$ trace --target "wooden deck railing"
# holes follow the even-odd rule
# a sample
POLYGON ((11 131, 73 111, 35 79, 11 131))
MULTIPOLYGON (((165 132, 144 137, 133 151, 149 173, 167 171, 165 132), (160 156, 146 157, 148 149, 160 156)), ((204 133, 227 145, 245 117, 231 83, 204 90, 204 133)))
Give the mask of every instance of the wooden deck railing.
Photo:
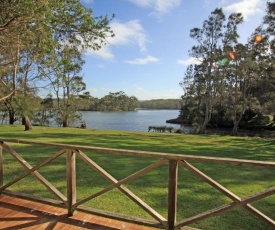
POLYGON ((204 219, 241 206, 255 215, 263 221, 274 227, 275 227, 275 221, 258 210, 249 203, 275 194, 275 185, 261 192, 242 198, 239 197, 205 174, 193 166, 189 161, 218 163, 238 165, 270 167, 275 168, 275 162, 256 161, 225 158, 218 158, 164 153, 140 151, 116 149, 52 143, 37 142, 25 140, 4 139, 0 139, 0 193, 17 196, 67 208, 69 216, 73 215, 74 211, 77 210, 116 219, 153 227, 165 229, 178 229, 204 219), (232 200, 232 202, 185 219, 176 221, 177 209, 177 194, 178 172, 179 166, 182 166, 206 182, 232 200), (165 164, 169 165, 168 192, 167 217, 161 215, 127 188, 124 184, 133 180, 165 164), (159 161, 150 165, 131 175, 119 181, 98 165, 83 152, 86 151, 101 152, 103 153, 149 157, 159 159, 159 161), (99 196, 113 189, 116 188, 126 195, 154 218, 154 220, 148 220, 94 209, 81 205, 86 202, 99 196), (76 192, 76 157, 80 158, 107 180, 112 184, 102 190, 83 199, 77 201, 76 192), (38 172, 40 168, 64 154, 66 154, 67 190, 67 196, 64 195, 38 172), (31 195, 13 192, 7 189, 12 185, 31 174, 36 177, 38 181, 47 187, 59 200, 55 200, 43 198, 39 198, 31 195), (27 162, 13 149, 9 143, 18 143, 35 146, 54 147, 60 149, 50 157, 36 165, 32 166, 27 162), (26 171, 16 178, 4 184, 3 171, 4 160, 3 155, 3 149, 22 165, 26 168, 26 171))

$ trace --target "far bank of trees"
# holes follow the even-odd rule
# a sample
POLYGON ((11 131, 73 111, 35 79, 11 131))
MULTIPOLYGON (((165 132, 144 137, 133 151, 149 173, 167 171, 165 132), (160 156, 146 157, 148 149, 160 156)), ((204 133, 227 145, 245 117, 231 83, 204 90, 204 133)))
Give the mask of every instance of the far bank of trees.
MULTIPOLYGON (((71 126, 79 125, 82 121, 80 111, 134 111, 139 108, 146 109, 176 109, 180 110, 180 99, 158 99, 154 100, 138 101, 138 98, 134 96, 128 96, 122 91, 117 92, 109 92, 109 94, 101 98, 94 97, 88 92, 84 92, 77 95, 71 94, 70 102, 69 106, 66 96, 64 101, 62 97, 58 98, 51 94, 47 95, 45 98, 41 98, 34 96, 29 103, 31 103, 30 108, 31 108, 30 119, 34 124, 41 125, 48 125, 53 122, 60 126, 64 126, 64 122, 63 115, 60 110, 60 106, 68 109, 62 109, 63 113, 67 112, 68 122, 71 126)), ((20 119, 21 119, 18 105, 15 103, 7 107, 4 103, 0 103, 1 119, 3 121, 9 119, 9 124, 13 124, 20 119), (10 116, 11 112, 13 116, 10 116)))
POLYGON ((179 99, 151 99, 153 100, 149 100, 139 101, 139 108, 148 109, 180 109, 181 107, 181 100, 179 99))
POLYGON ((79 95, 79 97, 77 101, 78 106, 78 110, 87 111, 133 111, 137 109, 138 105, 138 99, 134 96, 128 96, 122 91, 118 91, 120 92, 115 92, 113 93, 111 92, 107 95, 99 99, 93 97, 87 92, 82 95, 79 95))
MULTIPOLYGON (((71 98, 70 103, 67 109, 63 109, 62 111, 67 113, 68 123, 72 126, 78 125, 81 121, 81 115, 78 111, 135 111, 138 107, 138 99, 133 96, 128 96, 122 91, 113 93, 111 92, 107 95, 101 98, 95 98, 91 96, 89 92, 85 92, 71 98)), ((48 125, 53 122, 60 126, 64 126, 64 122, 63 115, 60 111, 60 106, 66 107, 68 101, 61 98, 55 98, 50 94, 45 98, 43 99, 36 97, 31 100, 31 112, 30 119, 34 124, 43 125, 48 125)), ((12 124, 21 118, 19 109, 16 104, 9 107, 11 111, 8 110, 6 105, 0 103, 1 119, 7 120, 7 118, 12 116, 8 115, 13 112, 12 120, 9 119, 9 124, 12 124)))
POLYGON ((208 19, 204 21, 202 28, 195 28, 190 31, 190 37, 194 39, 197 43, 190 51, 191 56, 198 59, 200 64, 188 66, 184 77, 180 84, 185 92, 182 98, 183 105, 179 119, 185 123, 192 124, 196 133, 205 133, 208 126, 223 127, 231 127, 233 135, 237 133, 240 127, 246 128, 253 127, 274 126, 275 118, 275 28, 274 24, 275 12, 275 3, 268 2, 266 14, 262 23, 251 36, 246 44, 242 44, 238 42, 238 37, 237 28, 243 21, 242 15, 238 13, 232 14, 226 19, 222 9, 217 9, 212 12, 208 19), (268 124, 270 118, 274 120, 268 124))

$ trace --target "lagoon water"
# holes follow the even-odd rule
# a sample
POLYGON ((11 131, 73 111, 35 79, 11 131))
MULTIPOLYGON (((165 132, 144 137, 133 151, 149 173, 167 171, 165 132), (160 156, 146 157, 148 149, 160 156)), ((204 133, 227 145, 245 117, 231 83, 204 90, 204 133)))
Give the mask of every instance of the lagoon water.
POLYGON ((179 110, 144 110, 140 109, 136 111, 124 112, 91 112, 89 111, 85 112, 81 112, 83 117, 83 122, 84 120, 88 129, 111 130, 119 130, 140 131, 148 131, 148 126, 171 126, 175 128, 180 128, 180 125, 177 125, 166 123, 166 120, 177 118, 179 114, 179 110))
MULTIPOLYGON (((117 130, 140 131, 148 131, 148 126, 171 126, 176 129, 180 128, 180 125, 166 123, 166 120, 177 118, 179 114, 179 110, 152 110, 138 109, 137 111, 123 112, 109 112, 89 111, 81 112, 82 116, 82 120, 86 123, 86 127, 89 129, 104 130, 117 130)), ((8 118, 7 116, 1 119, 1 124, 8 124, 8 118)), ((52 121, 49 126, 57 126, 56 121, 52 121)), ((14 124, 20 124, 20 121, 18 121, 14 124)), ((81 126, 78 123, 77 126, 81 126)))

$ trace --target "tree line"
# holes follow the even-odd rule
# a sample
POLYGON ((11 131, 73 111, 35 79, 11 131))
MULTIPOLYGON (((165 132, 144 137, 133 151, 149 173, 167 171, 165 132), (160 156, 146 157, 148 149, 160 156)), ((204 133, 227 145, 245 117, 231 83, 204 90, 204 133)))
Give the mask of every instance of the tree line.
POLYGON ((180 109, 181 107, 181 100, 179 99, 153 99, 151 100, 147 100, 139 101, 139 108, 148 109, 180 109))
POLYGON ((109 92, 109 94, 99 99, 100 98, 95 98, 90 95, 89 92, 87 92, 81 95, 79 95, 78 106, 78 110, 87 111, 135 111, 138 106, 138 99, 134 96, 128 96, 122 91, 118 91, 120 92, 109 92))
MULTIPOLYGON (((96 98, 91 96, 89 92, 85 92, 75 97, 71 102, 72 102, 71 106, 73 111, 70 115, 70 124, 75 125, 81 123, 82 118, 81 117, 80 111, 133 111, 137 109, 138 105, 138 99, 133 96, 128 96, 122 91, 113 93, 111 92, 107 95, 101 98, 96 98)), ((63 121, 60 116, 60 113, 58 107, 58 103, 63 104, 64 103, 63 99, 53 98, 53 95, 49 94, 44 98, 35 97, 37 98, 32 98, 32 113, 30 119, 34 124, 39 125, 48 125, 54 121, 54 122, 60 126, 63 126, 63 121)), ((20 108, 16 104, 12 107, 15 115, 11 117, 8 112, 3 103, 0 107, 0 111, 2 111, 2 121, 8 117, 9 117, 9 124, 13 124, 21 117, 17 116, 20 115, 20 108)))
POLYGON ((233 13, 226 18, 222 9, 218 8, 213 11, 208 18, 203 23, 202 28, 194 28, 190 30, 190 37, 194 39, 196 43, 189 52, 190 56, 198 60, 198 64, 188 66, 183 79, 180 84, 184 91, 182 98, 182 106, 179 118, 183 123, 193 124, 194 133, 205 133, 208 126, 223 127, 231 127, 234 136, 240 127, 251 127, 267 125, 269 120, 268 115, 274 120, 270 122, 269 127, 275 127, 275 70, 275 26, 274 22, 275 16, 275 2, 268 2, 266 13, 261 24, 255 30, 248 40, 246 44, 238 43, 238 27, 243 21, 243 16, 239 13, 233 13))

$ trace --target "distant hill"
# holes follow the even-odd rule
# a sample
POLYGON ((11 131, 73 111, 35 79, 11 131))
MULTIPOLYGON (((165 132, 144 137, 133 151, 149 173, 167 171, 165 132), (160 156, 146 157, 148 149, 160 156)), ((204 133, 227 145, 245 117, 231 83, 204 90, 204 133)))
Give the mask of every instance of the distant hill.
POLYGON ((144 109, 180 109, 181 107, 181 100, 179 99, 155 99, 151 100, 148 100, 138 101, 139 106, 137 107, 144 109))

